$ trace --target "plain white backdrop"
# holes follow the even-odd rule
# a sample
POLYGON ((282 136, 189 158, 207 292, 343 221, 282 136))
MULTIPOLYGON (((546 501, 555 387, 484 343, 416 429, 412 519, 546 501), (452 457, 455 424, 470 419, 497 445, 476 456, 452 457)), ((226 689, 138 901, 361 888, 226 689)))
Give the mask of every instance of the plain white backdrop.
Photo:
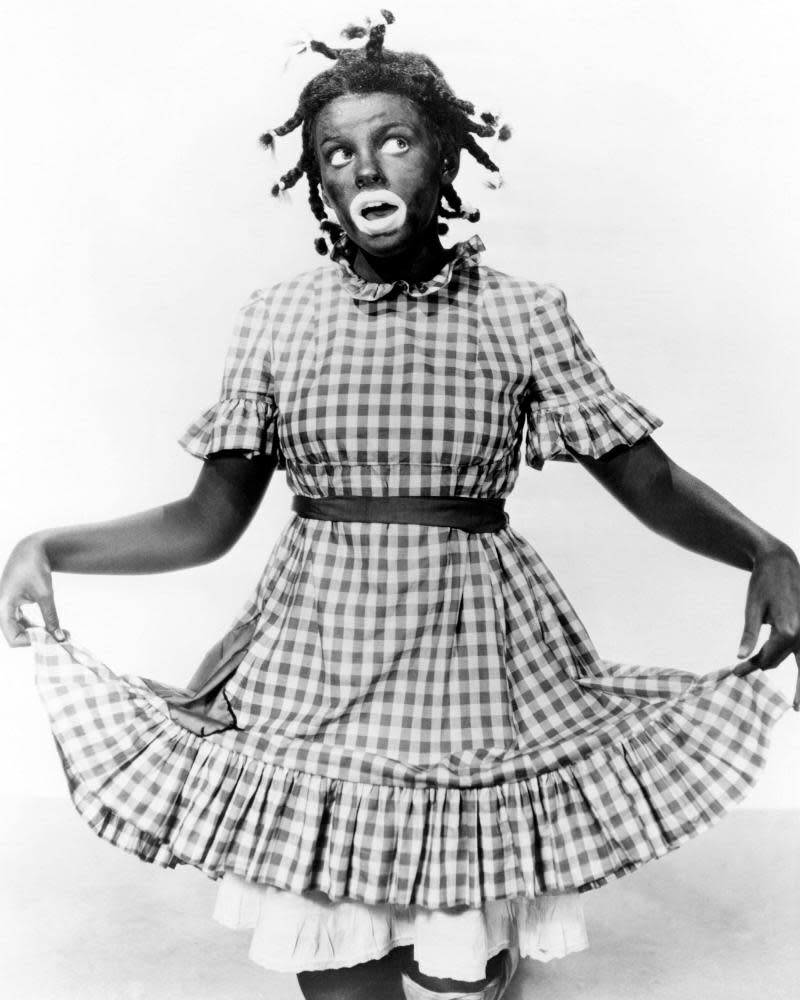
MULTIPOLYGON (((300 154, 297 134, 280 140, 274 157, 259 147, 258 135, 290 117, 301 85, 328 64, 320 55, 289 57, 289 44, 307 31, 336 45, 338 29, 372 10, 352 3, 185 0, 18 2, 5 5, 2 30, 3 237, 0 364, 1 471, 0 556, 4 559, 18 538, 38 528, 112 518, 179 498, 191 489, 200 465, 175 444, 184 427, 215 399, 234 313, 253 289, 319 265, 304 181, 279 204, 268 189, 300 154)), ((500 2, 395 0, 389 45, 431 53, 460 95, 501 114, 515 127, 511 142, 489 145, 507 182, 497 193, 483 186, 485 171, 466 161, 457 188, 484 213, 480 224, 455 224, 452 238, 481 234, 492 266, 564 288, 573 314, 615 383, 665 419, 656 439, 669 454, 774 533, 800 548, 797 297, 800 157, 796 124, 798 13, 794 3, 709 0, 500 2)), ((649 533, 575 466, 551 464, 541 474, 524 468, 508 507, 514 525, 539 549, 578 609, 601 653, 611 659, 705 671, 735 662, 743 621, 747 574, 697 557, 649 533)), ((183 683, 244 603, 289 513, 290 494, 277 474, 255 522, 233 553, 204 569, 140 578, 56 576, 56 594, 62 625, 115 669, 183 683)), ((29 651, 1 649, 0 786, 5 793, 64 796, 65 785, 33 685, 29 651)), ((777 728, 769 766, 749 806, 800 807, 800 717, 790 713, 777 728)), ((788 697, 794 689, 794 666, 786 663, 773 677, 788 697)))

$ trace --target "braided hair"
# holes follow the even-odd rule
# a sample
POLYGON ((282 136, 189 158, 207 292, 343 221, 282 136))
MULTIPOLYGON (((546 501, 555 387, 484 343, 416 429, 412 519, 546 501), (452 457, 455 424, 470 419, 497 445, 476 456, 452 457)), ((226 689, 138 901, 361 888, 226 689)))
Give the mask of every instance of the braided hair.
MULTIPOLYGON (((441 71, 429 57, 420 53, 391 51, 383 46, 387 26, 395 20, 390 11, 382 10, 384 22, 365 27, 350 24, 341 34, 347 40, 367 37, 363 48, 334 48, 321 41, 311 40, 301 50, 309 49, 333 61, 335 65, 313 77, 301 92, 296 111, 285 123, 263 134, 259 139, 265 147, 272 147, 275 137, 285 135, 302 126, 302 153, 296 165, 281 177, 270 191, 275 197, 294 186, 304 174, 308 180, 310 208, 325 235, 315 240, 315 247, 320 254, 328 254, 327 238, 333 244, 343 236, 342 228, 328 219, 320 191, 321 178, 314 146, 314 127, 317 115, 332 100, 343 95, 382 92, 397 94, 413 101, 428 118, 436 134, 442 135, 453 150, 463 149, 499 179, 488 186, 500 187, 499 168, 476 139, 495 136, 502 141, 509 139, 512 130, 487 111, 476 117, 475 105, 456 97, 441 71)), ((464 205, 451 183, 442 187, 437 215, 442 219, 464 218, 471 222, 479 221, 479 212, 464 205)), ((447 222, 440 222, 439 233, 447 232, 447 222)))

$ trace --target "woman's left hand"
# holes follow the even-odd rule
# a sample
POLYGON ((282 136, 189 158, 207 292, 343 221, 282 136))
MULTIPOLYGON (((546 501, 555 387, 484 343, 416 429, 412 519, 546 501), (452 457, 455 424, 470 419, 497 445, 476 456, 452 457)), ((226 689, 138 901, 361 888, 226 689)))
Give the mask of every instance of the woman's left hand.
MULTIPOLYGON (((744 661, 731 670, 736 676, 743 676, 759 669, 772 670, 793 652, 800 671, 800 563, 791 548, 758 526, 717 492, 676 464, 649 436, 629 446, 622 445, 597 458, 576 453, 575 457, 592 476, 647 526, 662 535, 695 552, 751 572, 745 612, 745 627, 738 655, 744 661), (753 655, 763 624, 771 625, 771 634, 760 650, 753 655)), ((800 673, 794 696, 794 709, 800 712, 800 673)))
POLYGON ((780 542, 756 558, 749 582, 745 613, 745 626, 738 655, 749 658, 734 668, 733 673, 741 677, 759 669, 764 670, 774 669, 793 652, 798 668, 798 678, 793 703, 795 711, 800 710, 800 565, 794 551, 780 542), (763 623, 771 626, 771 633, 762 647, 753 655, 763 623))

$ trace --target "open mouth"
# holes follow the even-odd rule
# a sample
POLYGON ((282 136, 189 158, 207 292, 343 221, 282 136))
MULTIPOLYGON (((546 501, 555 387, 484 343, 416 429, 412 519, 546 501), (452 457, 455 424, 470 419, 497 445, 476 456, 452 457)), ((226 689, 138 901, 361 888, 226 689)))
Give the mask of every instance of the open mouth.
POLYGON ((369 205, 362 209, 361 216, 369 220, 377 218, 384 218, 398 210, 397 207, 386 203, 382 203, 378 205, 369 205))
POLYGON ((350 206, 350 215, 356 227, 366 235, 376 235, 395 231, 403 225, 407 212, 407 206, 403 199, 389 190, 378 190, 374 191, 363 191, 356 195, 350 206))

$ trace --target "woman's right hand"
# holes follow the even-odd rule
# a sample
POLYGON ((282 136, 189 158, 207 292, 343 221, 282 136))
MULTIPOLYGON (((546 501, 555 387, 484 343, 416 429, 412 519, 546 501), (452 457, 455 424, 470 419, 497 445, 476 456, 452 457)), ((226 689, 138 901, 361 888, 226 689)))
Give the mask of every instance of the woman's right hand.
POLYGON ((40 609, 47 630, 61 642, 65 637, 60 627, 53 594, 51 567, 42 542, 33 534, 21 540, 12 551, 0 578, 0 630, 10 647, 17 647, 31 645, 26 630, 31 624, 22 613, 22 604, 36 604, 40 609))

